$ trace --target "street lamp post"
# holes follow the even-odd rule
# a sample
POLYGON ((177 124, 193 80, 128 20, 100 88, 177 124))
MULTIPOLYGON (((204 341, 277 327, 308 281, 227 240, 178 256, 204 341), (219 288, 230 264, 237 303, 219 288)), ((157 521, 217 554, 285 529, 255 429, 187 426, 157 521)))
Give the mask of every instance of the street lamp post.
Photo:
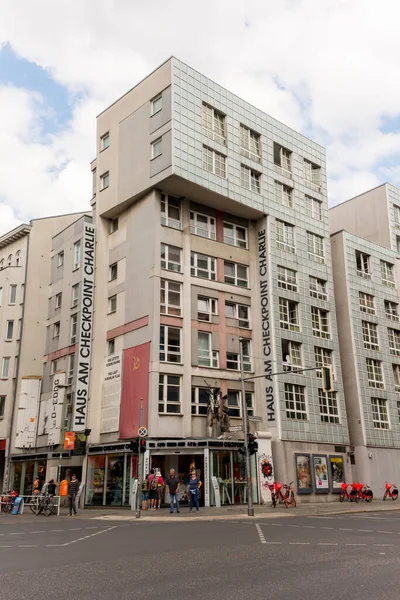
POLYGON ((243 339, 239 338, 240 350, 240 359, 241 381, 241 393, 242 415, 243 427, 245 442, 244 448, 245 454, 246 479, 248 512, 248 516, 254 516, 254 511, 252 493, 251 468, 248 443, 249 439, 249 423, 247 406, 245 394, 244 368, 243 355, 243 339))

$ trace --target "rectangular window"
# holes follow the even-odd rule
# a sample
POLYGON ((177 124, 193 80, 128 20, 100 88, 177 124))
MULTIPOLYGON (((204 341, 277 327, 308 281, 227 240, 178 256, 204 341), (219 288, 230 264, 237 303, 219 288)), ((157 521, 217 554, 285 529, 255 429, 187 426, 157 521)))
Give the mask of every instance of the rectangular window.
POLYGON ((113 263, 115 264, 110 265, 109 270, 109 281, 112 281, 117 279, 118 275, 118 263, 113 263))
POLYGON ((15 305, 16 303, 17 289, 17 285, 11 284, 9 287, 9 305, 15 305))
POLYGON ((240 264, 224 261, 224 282, 230 284, 245 288, 249 287, 248 286, 248 267, 240 264))
POLYGON ((71 345, 76 343, 77 333, 78 314, 76 313, 72 315, 71 316, 71 326, 70 345, 71 345))
POLYGON ((107 149, 110 145, 110 135, 108 131, 107 133, 106 133, 100 138, 101 142, 101 150, 103 150, 107 149))
POLYGON ((51 375, 53 375, 57 372, 58 368, 58 362, 57 360, 53 360, 52 362, 51 360, 51 375))
MULTIPOLYGON (((240 391, 232 390, 228 390, 228 402, 229 416, 233 418, 242 418, 242 396, 240 391)), ((245 392, 245 398, 246 402, 247 412, 249 416, 254 416, 253 397, 253 392, 245 392)))
POLYGON ((294 207, 293 206, 293 201, 292 199, 293 189, 279 182, 275 181, 274 183, 275 191, 275 198, 278 203, 290 208, 294 207))
POLYGON ((286 176, 290 176, 290 172, 292 171, 291 162, 291 158, 292 152, 280 145, 274 142, 273 147, 274 145, 274 164, 279 167, 284 171, 289 174, 286 176))
POLYGON ((400 331, 390 328, 388 328, 389 348, 390 354, 396 355, 400 355, 400 331))
POLYGON ((400 253, 400 236, 396 235, 396 250, 399 255, 400 253))
MULTIPOLYGON (((333 366, 332 351, 328 349, 319 347, 314 347, 315 366, 321 369, 326 366, 333 366)), ((319 378, 322 378, 322 371, 317 369, 316 373, 319 378)))
POLYGON ((57 254, 57 267, 62 267, 64 263, 64 252, 62 251, 57 254))
POLYGON ((215 280, 216 278, 216 262, 215 258, 201 254, 191 252, 191 275, 199 277, 206 279, 215 280))
POLYGON ((182 229, 181 216, 181 200, 172 196, 161 194, 161 224, 176 229, 182 229))
POLYGON ((230 302, 225 302, 225 314, 226 318, 237 319, 239 327, 243 328, 250 329, 250 307, 246 305, 239 304, 230 302))
POLYGON ((217 315, 217 306, 218 302, 217 299, 206 297, 198 296, 197 303, 197 320, 202 321, 211 322, 212 316, 217 315))
POLYGON ((248 232, 247 227, 240 226, 232 223, 224 222, 223 227, 223 231, 224 243, 246 249, 248 248, 248 232))
POLYGON ((373 424, 374 428, 379 429, 390 429, 390 425, 387 407, 387 402, 385 399, 377 398, 371 398, 372 416, 373 424))
POLYGON ((181 248, 161 243, 161 268, 164 269, 169 270, 180 273, 181 271, 181 248))
POLYGON ((11 358, 9 357, 3 357, 2 361, 1 376, 2 379, 6 379, 9 377, 10 367, 11 358))
POLYGON ((212 349, 212 337, 211 333, 202 332, 198 332, 198 365, 204 367, 209 367, 218 368, 218 352, 213 350, 212 349))
POLYGON ((158 411, 162 414, 180 414, 181 410, 181 380, 180 376, 175 375, 159 374, 159 404, 158 411))
POLYGON ((110 179, 109 175, 109 171, 107 171, 101 175, 100 178, 100 191, 101 191, 109 187, 109 183, 110 179))
POLYGON ((329 312, 316 307, 311 307, 312 325, 313 335, 317 337, 325 338, 326 339, 330 338, 329 319, 329 312))
POLYGON ((242 164, 241 167, 241 186, 253 192, 260 194, 261 192, 261 174, 258 172, 242 164))
POLYGON ((107 351, 109 356, 115 354, 115 338, 108 340, 107 351))
POLYGON ((281 341, 282 351, 283 370, 296 372, 297 368, 302 366, 301 344, 296 342, 291 341, 282 339, 281 341))
POLYGON ((307 215, 312 218, 317 220, 322 221, 322 202, 316 199, 306 195, 305 198, 307 215))
POLYGON ((74 243, 74 255, 73 270, 80 268, 81 262, 81 241, 79 240, 78 242, 74 243))
POLYGON ((394 271, 394 265, 385 261, 381 260, 380 262, 382 283, 387 286, 390 287, 395 287, 394 271))
POLYGON ((400 390, 400 365, 396 364, 393 364, 392 367, 393 371, 393 375, 395 391, 399 392, 400 390))
POLYGON ((363 292, 359 292, 359 299, 360 311, 370 314, 375 315, 375 313, 374 296, 371 295, 363 292))
POLYGON ((60 334, 60 322, 55 322, 53 325, 53 338, 58 338, 60 334))
POLYGON ((160 348, 159 359, 161 362, 176 363, 182 363, 181 348, 181 329, 162 325, 160 328, 160 348))
POLYGON ((62 304, 62 293, 57 293, 55 297, 55 309, 57 309, 61 308, 62 304))
POLYGON ((358 275, 367 279, 371 279, 370 260, 370 256, 360 251, 355 251, 356 258, 356 262, 357 274, 358 275))
POLYGON ((154 159, 162 155, 162 138, 158 138, 158 139, 151 143, 151 159, 154 159))
POLYGON ((216 231, 215 218, 213 217, 192 211, 190 211, 190 232, 195 235, 214 240, 216 239, 216 231))
POLYGON ((362 327, 364 347, 371 350, 379 350, 378 334, 377 325, 373 323, 366 321, 362 321, 362 327))
POLYGON ((281 266, 277 266, 277 275, 278 287, 290 291, 297 292, 297 274, 294 270, 281 266))
POLYGON ((309 275, 310 296, 318 299, 326 301, 328 297, 327 294, 327 282, 324 280, 309 275))
POLYGON ((72 303, 72 307, 74 307, 78 305, 79 295, 79 284, 76 284, 72 286, 72 300, 71 298, 72 303))
POLYGON ((284 298, 279 298, 279 308, 280 328, 291 331, 300 331, 298 311, 298 303, 284 298))
POLYGON ((294 226, 280 220, 276 220, 276 236, 277 246, 282 249, 291 253, 295 253, 294 226))
POLYGON ((12 341, 13 337, 14 325, 14 320, 7 320, 6 323, 5 341, 12 341))
POLYGON ((202 388, 192 387, 191 402, 191 414, 196 415, 207 416, 208 410, 209 396, 211 391, 207 388, 202 388))
POLYGON ((260 163, 261 161, 261 135, 243 125, 240 125, 240 134, 241 154, 248 158, 260 163))
POLYGON ((162 94, 160 94, 151 100, 151 116, 152 116, 156 114, 160 111, 162 110, 162 94))
POLYGON ((203 146, 203 169, 220 177, 226 178, 226 156, 206 146, 203 146))
POLYGON ((400 207, 395 205, 393 205, 394 213, 394 220, 395 226, 396 228, 400 228, 400 207))
MULTIPOLYGON (((252 372, 251 344, 250 340, 242 340, 243 356, 243 371, 248 372, 252 372)), ((229 370, 241 370, 240 361, 240 353, 227 353, 226 358, 226 368, 229 370)))
POLYGON ((119 220, 118 217, 116 217, 109 220, 109 234, 113 234, 114 232, 118 231, 119 224, 119 220))
POLYGON ((324 238, 318 235, 314 234, 310 232, 307 232, 307 236, 308 258, 311 260, 319 264, 325 264, 324 245, 324 238))
POLYGON ((292 419, 307 420, 307 412, 305 396, 305 388, 302 386, 291 384, 285 383, 285 394, 286 416, 288 419, 292 419))
POLYGON ((182 284, 178 282, 168 281, 170 280, 161 279, 160 286, 160 313, 172 316, 181 316, 181 294, 182 284))
POLYGON ((109 314, 114 313, 117 311, 117 295, 112 295, 114 296, 109 297, 109 314))
POLYGON ((5 409, 6 397, 5 395, 1 395, 0 398, 0 418, 3 418, 5 414, 5 409))
POLYGON ((225 119, 225 115, 211 106, 205 103, 203 103, 202 121, 203 125, 203 131, 206 136, 226 146, 226 136, 225 119))
POLYGON ((321 168, 317 165, 308 160, 304 159, 304 178, 307 182, 312 184, 312 186, 319 188, 321 184, 321 168))
POLYGON ((68 355, 68 377, 67 381, 68 385, 71 385, 73 381, 74 376, 75 360, 75 353, 73 353, 68 355))
POLYGON ((321 422, 337 424, 341 423, 340 422, 339 415, 339 411, 336 392, 324 392, 321 388, 318 391, 320 414, 321 422))
POLYGON ((366 360, 368 379, 368 384, 370 387, 382 389, 384 388, 384 383, 382 369, 382 362, 374 359, 368 358, 366 360))

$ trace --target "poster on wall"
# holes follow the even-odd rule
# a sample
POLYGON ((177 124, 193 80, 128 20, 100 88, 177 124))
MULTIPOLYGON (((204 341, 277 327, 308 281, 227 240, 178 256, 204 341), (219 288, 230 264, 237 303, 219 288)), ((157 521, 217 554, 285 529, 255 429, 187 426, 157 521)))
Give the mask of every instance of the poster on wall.
POLYGON ((324 455, 313 455, 313 468, 315 491, 317 493, 329 493, 329 482, 327 461, 327 457, 324 455))
POLYGON ((258 456, 259 470, 259 476, 261 496, 261 503, 265 504, 266 503, 271 501, 271 491, 274 481, 274 472, 272 456, 271 454, 263 453, 258 456))
POLYGON ((312 487, 311 466, 311 460, 309 454, 295 454, 295 464, 297 483, 297 494, 309 494, 313 491, 312 487))
POLYGON ((329 456, 329 461, 331 480, 331 489, 332 493, 341 493, 341 484, 345 481, 344 468, 344 462, 342 456, 329 456))
POLYGON ((101 416, 100 433, 107 433, 119 431, 119 423, 121 395, 122 367, 122 352, 108 356, 105 360, 105 371, 102 394, 102 405, 101 416))
POLYGON ((141 400, 143 400, 143 424, 146 428, 148 424, 148 402, 149 380, 150 342, 123 350, 123 365, 122 394, 120 410, 120 439, 130 439, 137 436, 139 424, 139 416, 141 400))

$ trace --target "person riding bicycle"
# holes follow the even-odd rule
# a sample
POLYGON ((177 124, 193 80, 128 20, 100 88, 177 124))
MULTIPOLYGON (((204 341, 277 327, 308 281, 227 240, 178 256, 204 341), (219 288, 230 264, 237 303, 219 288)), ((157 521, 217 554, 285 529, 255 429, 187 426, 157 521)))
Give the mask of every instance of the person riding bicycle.
POLYGON ((55 484, 54 479, 51 479, 48 483, 47 488, 47 492, 49 495, 51 497, 56 495, 56 482, 55 484))

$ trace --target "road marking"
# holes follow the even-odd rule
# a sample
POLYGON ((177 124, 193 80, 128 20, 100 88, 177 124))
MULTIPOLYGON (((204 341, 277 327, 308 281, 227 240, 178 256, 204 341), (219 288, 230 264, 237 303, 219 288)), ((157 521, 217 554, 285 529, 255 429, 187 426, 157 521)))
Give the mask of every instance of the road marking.
POLYGON ((37 530, 39 531, 34 531, 30 532, 31 534, 44 533, 45 533, 45 530, 37 530))
POLYGON ((23 532, 19 532, 15 533, 11 533, 8 535, 22 535, 25 533, 23 532))
POLYGON ((301 527, 299 526, 301 525, 288 525, 288 527, 297 528, 301 527))
POLYGON ((321 526, 320 529, 331 530, 335 529, 333 527, 321 526))
POLYGON ((280 524, 272 523, 274 524, 270 524, 273 526, 281 527, 284 525, 280 524))
POLYGON ((17 547, 22 548, 31 548, 38 547, 38 545, 20 545, 17 547))
POLYGON ((83 528, 69 528, 68 531, 79 531, 83 528))
POLYGON ((312 529, 310 528, 314 529, 317 527, 313 526, 302 526, 303 528, 307 528, 312 529))
POLYGON ((371 530, 370 530, 361 529, 357 531, 361 532, 372 532, 372 530, 371 530))
POLYGON ((353 529, 349 528, 339 528, 340 531, 353 531, 353 529))
POLYGON ((310 542, 289 542, 289 545, 310 545, 310 542))
POLYGON ((261 542, 263 543, 271 545, 282 545, 282 542, 280 541, 272 541, 274 542, 267 541, 263 541, 265 542, 261 542))
POLYGON ((94 533, 72 541, 65 544, 64 545, 64 546, 68 546, 75 543, 82 541, 101 534, 116 528, 119 526, 113 526, 94 533))
POLYGON ((338 546, 338 543, 319 543, 316 545, 325 546, 338 546))
POLYGON ((368 544, 362 543, 347 543, 344 545, 349 546, 365 546, 368 544))
POLYGON ((379 530, 376 532, 386 534, 392 534, 392 533, 391 531, 387 531, 379 530))
POLYGON ((264 544, 266 543, 266 541, 260 525, 258 524, 256 524, 256 529, 261 543, 264 544))
POLYGON ((92 526, 90 527, 85 527, 86 530, 98 529, 98 526, 92 526))
POLYGON ((9 545, 0 545, 0 548, 10 548, 13 546, 9 545))
POLYGON ((392 547, 395 545, 393 544, 380 544, 377 543, 373 544, 374 546, 381 547, 392 547))
POLYGON ((54 530, 49 530, 49 532, 61 532, 65 530, 60 529, 52 529, 54 530))

